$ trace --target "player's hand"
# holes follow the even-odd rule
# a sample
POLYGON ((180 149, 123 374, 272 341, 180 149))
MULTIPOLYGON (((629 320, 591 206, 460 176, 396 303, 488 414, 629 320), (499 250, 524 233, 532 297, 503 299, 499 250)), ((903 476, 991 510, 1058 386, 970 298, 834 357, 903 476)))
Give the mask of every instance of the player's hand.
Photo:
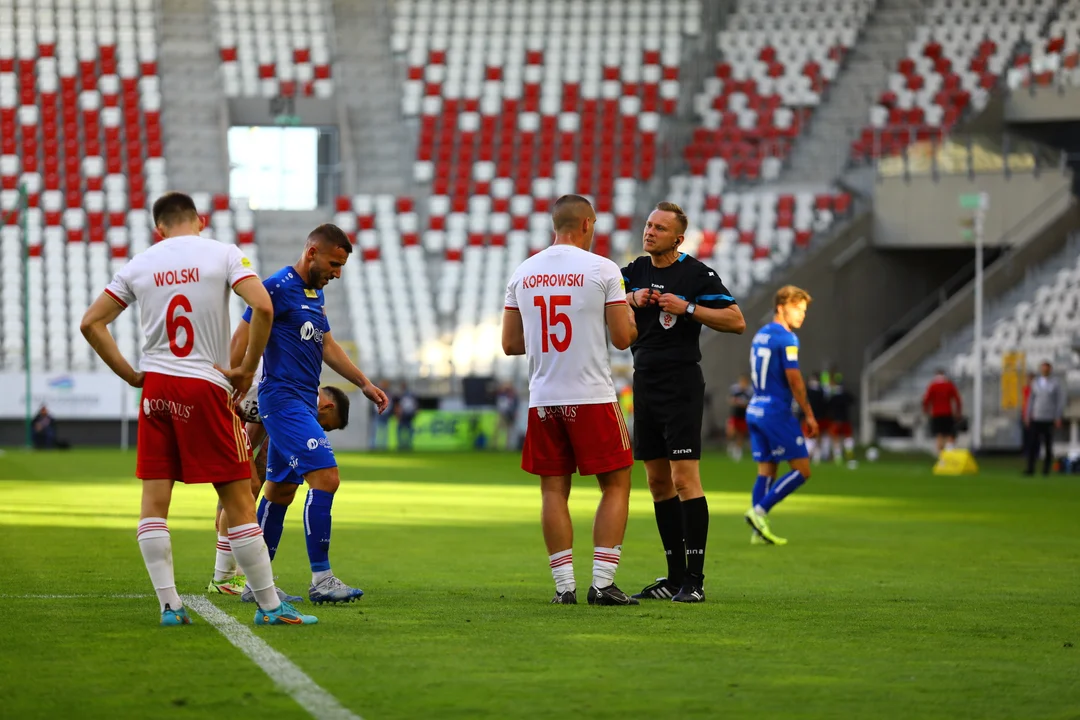
POLYGON ((818 436, 819 432, 819 426, 817 420, 812 416, 808 416, 805 421, 807 428, 807 438, 814 438, 818 436))
POLYGON ((254 372, 246 372, 240 367, 234 368, 227 370, 217 365, 214 365, 215 369, 222 374, 233 388, 233 395, 232 399, 234 403, 239 403, 250 388, 253 382, 254 376, 254 372))
POLYGON ((658 296, 658 303, 661 309, 674 315, 683 315, 688 307, 689 302, 669 293, 665 293, 658 296))
POLYGON ((360 388, 365 397, 376 405, 379 414, 383 413, 389 405, 389 399, 385 392, 369 381, 368 384, 360 388))
POLYGON ((633 301, 631 304, 636 308, 644 308, 648 306, 658 304, 659 293, 650 288, 642 288, 635 291, 631 294, 633 301))
POLYGON ((133 379, 128 380, 128 384, 132 387, 137 388, 142 388, 144 384, 145 376, 145 372, 137 371, 132 378, 133 379))

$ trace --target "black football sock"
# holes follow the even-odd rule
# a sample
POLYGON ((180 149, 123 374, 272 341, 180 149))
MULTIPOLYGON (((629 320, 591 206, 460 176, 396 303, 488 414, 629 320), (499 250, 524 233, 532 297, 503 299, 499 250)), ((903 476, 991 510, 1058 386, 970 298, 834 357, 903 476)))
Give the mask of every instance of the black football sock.
POLYGON ((676 586, 681 586, 684 579, 686 568, 686 556, 683 536, 684 530, 684 520, 679 498, 677 496, 670 499, 654 503, 654 510, 658 529, 665 552, 668 567, 667 579, 676 586))
POLYGON ((704 565, 709 523, 709 511, 705 496, 681 502, 681 506, 685 530, 685 538, 687 561, 687 572, 696 582, 700 582, 704 575, 704 565))

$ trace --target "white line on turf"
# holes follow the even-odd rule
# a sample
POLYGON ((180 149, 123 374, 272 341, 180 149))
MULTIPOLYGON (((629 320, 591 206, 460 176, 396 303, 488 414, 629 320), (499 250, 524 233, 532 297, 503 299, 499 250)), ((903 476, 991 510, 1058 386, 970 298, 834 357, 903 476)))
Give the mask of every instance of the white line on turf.
POLYGON ((219 631, 222 635, 260 667, 276 685, 285 691, 305 710, 317 720, 361 720, 361 718, 347 709, 333 696, 318 685, 284 655, 271 647, 246 627, 205 598, 192 595, 183 595, 182 599, 186 607, 196 612, 219 631))
POLYGON ((0 594, 0 599, 18 599, 51 600, 88 599, 145 599, 153 596, 146 594, 0 594))

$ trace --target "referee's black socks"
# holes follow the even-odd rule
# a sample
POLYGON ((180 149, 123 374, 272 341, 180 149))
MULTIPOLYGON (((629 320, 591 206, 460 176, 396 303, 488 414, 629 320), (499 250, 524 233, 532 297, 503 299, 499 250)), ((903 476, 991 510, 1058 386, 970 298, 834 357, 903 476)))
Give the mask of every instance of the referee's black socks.
POLYGON ((702 497, 680 502, 683 517, 686 553, 686 571, 696 583, 700 583, 703 576, 704 563, 709 524, 709 512, 706 497, 702 497))
POLYGON ((682 587, 687 567, 686 545, 684 543, 684 515, 680 499, 676 496, 667 500, 654 502, 654 510, 658 529, 665 552, 668 567, 667 574, 667 580, 677 587, 682 587))

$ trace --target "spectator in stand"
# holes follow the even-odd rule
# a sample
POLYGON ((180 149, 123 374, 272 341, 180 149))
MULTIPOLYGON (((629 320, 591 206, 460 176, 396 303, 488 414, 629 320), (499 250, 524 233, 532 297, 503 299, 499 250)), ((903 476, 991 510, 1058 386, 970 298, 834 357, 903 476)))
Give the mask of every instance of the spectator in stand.
POLYGON ((1060 381, 1052 376, 1052 365, 1048 362, 1043 362, 1040 367, 1040 375, 1030 385, 1030 390, 1026 408, 1027 423, 1029 428, 1026 475, 1032 476, 1040 445, 1044 446, 1043 474, 1048 476, 1053 460, 1053 438, 1054 430, 1061 427, 1066 401, 1066 392, 1060 381))
POLYGON ((939 369, 926 390, 922 403, 924 412, 929 416, 931 433, 935 436, 938 454, 947 447, 951 448, 955 442, 956 434, 956 421, 962 416, 962 402, 961 397, 955 385, 946 375, 944 369, 939 369))
POLYGON ((42 405, 39 410, 32 423, 32 442, 35 449, 55 449, 57 444, 56 435, 56 426, 55 419, 49 413, 46 406, 42 405))

